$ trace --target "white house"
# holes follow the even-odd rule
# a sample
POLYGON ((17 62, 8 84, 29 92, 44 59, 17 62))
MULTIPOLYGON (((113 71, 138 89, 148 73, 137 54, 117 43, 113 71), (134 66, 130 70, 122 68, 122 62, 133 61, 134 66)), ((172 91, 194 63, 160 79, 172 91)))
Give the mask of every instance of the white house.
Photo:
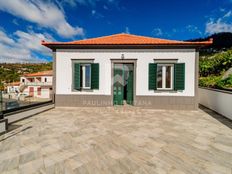
POLYGON ((16 93, 19 92, 20 82, 11 82, 13 83, 8 83, 7 86, 7 92, 8 94, 12 93, 16 93))
POLYGON ((200 47, 212 44, 212 40, 201 42, 189 42, 160 39, 121 33, 113 35, 90 39, 68 42, 49 42, 41 41, 43 45, 53 50, 54 65, 53 69, 54 75, 54 84, 55 102, 56 106, 107 106, 128 104, 136 106, 140 106, 161 109, 185 109, 192 110, 197 109, 198 105, 197 97, 198 79, 198 62, 199 54, 198 50, 200 47))
POLYGON ((29 74, 25 74, 24 76, 20 77, 20 88, 19 88, 22 93, 27 95, 28 96, 40 98, 50 98, 52 93, 52 86, 53 76, 52 71, 44 71, 42 72, 33 73, 29 74))

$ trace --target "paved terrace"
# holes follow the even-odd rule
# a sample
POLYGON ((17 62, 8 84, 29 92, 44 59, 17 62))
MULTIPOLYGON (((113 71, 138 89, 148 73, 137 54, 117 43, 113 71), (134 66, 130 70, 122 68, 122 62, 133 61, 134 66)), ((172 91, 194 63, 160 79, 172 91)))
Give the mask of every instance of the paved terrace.
POLYGON ((82 174, 88 173, 97 174, 141 173, 164 174, 168 173, 173 174, 231 174, 232 170, 232 126, 231 122, 215 114, 212 116, 202 111, 166 111, 148 110, 131 107, 125 108, 57 108, 40 114, 25 120, 18 122, 11 126, 13 130, 4 135, 0 136, 0 173, 23 173, 27 174, 38 173, 46 173, 50 174, 57 173, 64 173, 71 174, 75 173, 82 174))

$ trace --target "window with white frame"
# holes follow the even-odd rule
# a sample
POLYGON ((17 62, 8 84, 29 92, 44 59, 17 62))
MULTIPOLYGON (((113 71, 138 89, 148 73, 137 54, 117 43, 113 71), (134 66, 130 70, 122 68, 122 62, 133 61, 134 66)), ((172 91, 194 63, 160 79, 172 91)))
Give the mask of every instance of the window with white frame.
POLYGON ((90 89, 91 87, 91 64, 81 64, 80 67, 80 85, 82 89, 90 89))
POLYGON ((174 64, 158 64, 157 67, 157 89, 160 90, 172 90, 173 88, 173 84, 174 64))

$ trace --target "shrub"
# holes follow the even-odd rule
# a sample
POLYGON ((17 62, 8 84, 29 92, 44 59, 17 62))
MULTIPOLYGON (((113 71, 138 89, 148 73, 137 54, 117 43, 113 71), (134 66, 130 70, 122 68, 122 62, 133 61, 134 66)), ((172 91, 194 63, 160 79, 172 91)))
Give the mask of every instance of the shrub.
POLYGON ((229 76, 229 77, 223 80, 221 80, 217 81, 215 86, 218 88, 225 89, 225 88, 229 89, 227 88, 232 89, 232 75, 229 76))
POLYGON ((200 72, 200 76, 203 77, 209 76, 211 75, 218 76, 220 75, 231 67, 232 67, 232 50, 228 50, 228 51, 215 54, 214 56, 202 57, 200 59, 199 66, 200 72))
POLYGON ((199 86, 204 87, 208 87, 215 88, 217 83, 220 81, 221 77, 222 76, 209 76, 207 77, 200 77, 199 80, 199 86))
POLYGON ((222 81, 221 76, 216 76, 200 77, 199 80, 199 86, 204 87, 214 88, 223 89, 232 89, 232 75, 229 76, 229 77, 223 80, 222 81))

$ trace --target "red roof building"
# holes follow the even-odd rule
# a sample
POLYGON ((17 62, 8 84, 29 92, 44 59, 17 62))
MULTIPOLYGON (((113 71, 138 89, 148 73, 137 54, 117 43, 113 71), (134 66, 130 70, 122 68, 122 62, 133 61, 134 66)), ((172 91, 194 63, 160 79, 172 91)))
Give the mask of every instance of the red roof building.
POLYGON ((82 40, 73 41, 69 42, 48 42, 42 41, 42 45, 49 47, 61 45, 155 45, 186 45, 199 46, 208 45, 212 44, 213 40, 211 38, 209 41, 195 42, 179 41, 175 40, 171 40, 156 38, 141 36, 129 34, 122 33, 120 34, 115 34, 113 35, 100 37, 82 40))
POLYGON ((62 106, 84 107, 89 106, 107 106, 128 104, 134 106, 147 107, 155 109, 173 109, 196 110, 198 107, 198 74, 199 48, 213 44, 213 39, 207 41, 195 42, 171 40, 122 33, 106 36, 88 39, 66 42, 50 42, 42 41, 42 45, 52 49, 54 58, 54 84, 55 106, 62 106))

